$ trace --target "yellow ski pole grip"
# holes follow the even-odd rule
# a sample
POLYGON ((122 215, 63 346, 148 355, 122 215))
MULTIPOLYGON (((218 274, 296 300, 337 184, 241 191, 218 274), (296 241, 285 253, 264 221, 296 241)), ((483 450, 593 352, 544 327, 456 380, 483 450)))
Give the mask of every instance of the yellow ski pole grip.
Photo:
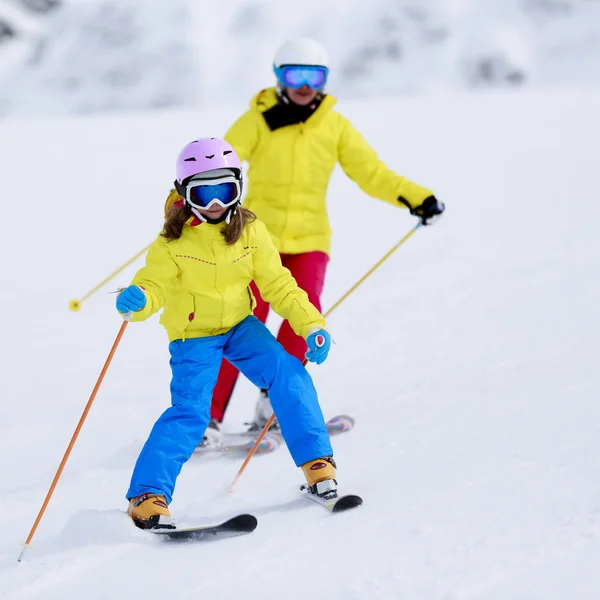
POLYGON ((81 310, 83 302, 86 300, 97 291, 141 256, 150 249, 151 243, 145 247, 128 261, 103 280, 79 299, 73 299, 69 301, 69 309, 74 312, 78 312, 81 310))

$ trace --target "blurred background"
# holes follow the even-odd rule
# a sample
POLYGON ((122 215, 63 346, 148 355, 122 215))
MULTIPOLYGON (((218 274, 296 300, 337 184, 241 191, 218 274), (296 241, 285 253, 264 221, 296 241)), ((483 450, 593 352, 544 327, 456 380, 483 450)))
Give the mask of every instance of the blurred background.
POLYGON ((346 100, 488 88, 556 88, 600 85, 600 0, 369 0, 292 1, 288 0, 41 0, 0 0, 0 114, 64 114, 123 109, 153 109, 246 102, 257 90, 273 83, 271 60, 276 47, 289 36, 309 35, 321 41, 329 50, 332 66, 329 90, 346 100))

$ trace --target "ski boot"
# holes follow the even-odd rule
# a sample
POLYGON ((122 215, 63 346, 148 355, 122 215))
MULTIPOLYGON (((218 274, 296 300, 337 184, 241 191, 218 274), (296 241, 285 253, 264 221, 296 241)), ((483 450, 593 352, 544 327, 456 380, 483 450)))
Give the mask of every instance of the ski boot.
MULTIPOLYGON (((273 413, 273 411, 268 394, 268 390, 261 389, 259 395, 255 408, 253 420, 249 425, 247 432, 253 434, 259 434, 262 430, 273 413)), ((280 429, 277 419, 276 418, 268 431, 279 433, 280 429)))
POLYGON ((129 500, 128 514, 137 526, 142 529, 174 529, 176 526, 175 521, 171 516, 164 496, 157 494, 147 492, 129 500))
POLYGON ((216 420, 211 418, 209 422, 202 441, 199 445, 200 448, 204 448, 208 447, 215 448, 220 448, 222 444, 222 433, 220 429, 220 423, 216 420))
POLYGON ((301 465, 303 471, 307 482, 307 492, 326 500, 331 500, 337 498, 336 464, 333 457, 323 457, 308 462, 301 465))

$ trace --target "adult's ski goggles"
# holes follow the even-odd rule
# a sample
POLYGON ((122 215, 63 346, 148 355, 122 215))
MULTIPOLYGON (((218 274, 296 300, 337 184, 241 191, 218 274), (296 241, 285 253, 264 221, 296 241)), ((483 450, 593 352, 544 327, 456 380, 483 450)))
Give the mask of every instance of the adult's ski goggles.
POLYGON ((319 66, 287 65, 278 68, 274 67, 275 74, 282 87, 286 87, 294 89, 298 89, 307 84, 311 89, 319 90, 323 89, 326 84, 329 70, 325 67, 319 66))
POLYGON ((188 204, 196 208, 203 209, 207 209, 216 204, 224 208, 230 206, 239 200, 241 196, 240 186, 238 180, 233 176, 225 176, 220 178, 191 180, 186 187, 186 200, 188 204))

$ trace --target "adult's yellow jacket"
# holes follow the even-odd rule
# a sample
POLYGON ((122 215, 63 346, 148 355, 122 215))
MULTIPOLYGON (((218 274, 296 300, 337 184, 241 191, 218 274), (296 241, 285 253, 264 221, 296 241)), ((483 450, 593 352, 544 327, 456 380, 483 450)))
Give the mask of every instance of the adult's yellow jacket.
POLYGON ((220 232, 226 224, 210 225, 191 217, 184 226, 181 237, 170 242, 160 235, 151 246, 146 257, 146 265, 136 273, 132 283, 145 289, 147 300, 145 308, 133 315, 132 321, 145 320, 164 306, 161 322, 166 329, 170 340, 213 336, 225 333, 252 313, 255 302, 249 287, 251 280, 255 281, 262 295, 279 315, 288 320, 296 333, 306 338, 311 329, 325 327, 325 320, 310 302, 306 293, 298 287, 290 272, 282 266, 279 254, 264 224, 257 220, 246 226, 239 241, 228 246, 220 232))
MULTIPOLYGON (((287 125, 283 122, 277 122, 278 100, 275 88, 269 88, 262 91, 254 97, 249 110, 234 123, 224 138, 233 146, 241 160, 249 163, 247 194, 243 203, 264 222, 280 252, 294 254, 315 251, 329 253, 331 232, 326 207, 326 193, 334 167, 338 161, 344 172, 368 194, 396 206, 405 207, 397 199, 401 196, 414 208, 434 193, 389 170, 348 119, 332 109, 337 99, 327 94, 317 109, 306 121, 287 125)), ((167 200, 167 208, 179 196, 175 193, 167 200)))
POLYGON ((236 121, 224 137, 233 146, 241 161, 249 162, 248 185, 245 206, 257 214, 266 225, 280 252, 294 254, 317 250, 329 253, 331 232, 326 207, 326 193, 334 167, 338 161, 346 174, 357 183, 364 192, 396 206, 402 206, 397 197, 403 196, 412 207, 417 206, 433 192, 417 185, 387 168, 349 120, 333 109, 337 99, 327 94, 318 108, 305 122, 281 126, 271 131, 268 120, 275 126, 269 116, 277 110, 278 98, 274 87, 260 92, 252 101, 250 109, 236 121))

